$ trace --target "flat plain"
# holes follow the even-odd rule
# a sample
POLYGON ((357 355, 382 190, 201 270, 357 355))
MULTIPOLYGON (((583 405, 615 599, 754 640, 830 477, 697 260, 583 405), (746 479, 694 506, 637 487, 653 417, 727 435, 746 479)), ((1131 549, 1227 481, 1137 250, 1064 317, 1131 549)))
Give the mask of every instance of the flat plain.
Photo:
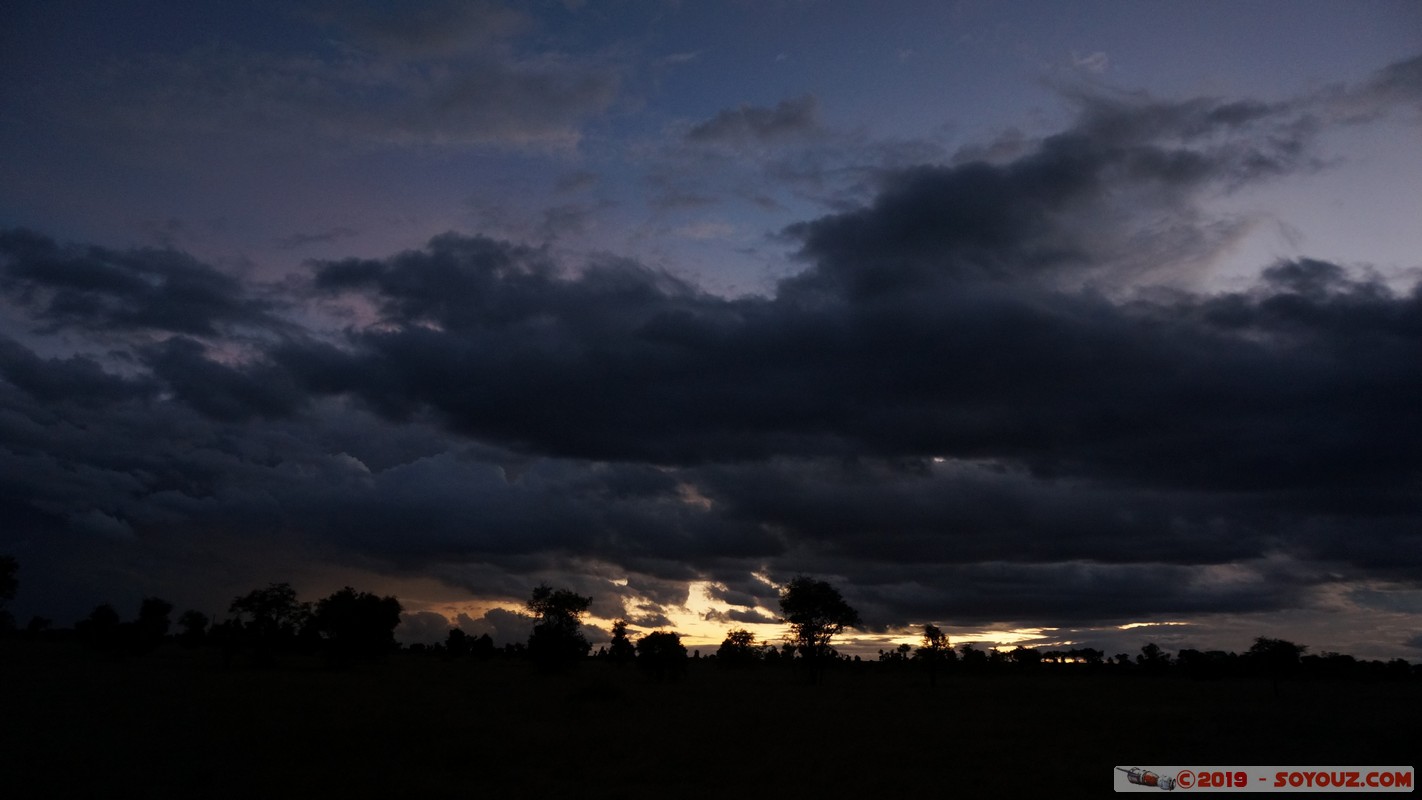
POLYGON ((588 661, 565 674, 539 674, 522 662, 399 654, 375 664, 333 670, 317 659, 291 657, 267 668, 223 664, 217 652, 166 646, 148 656, 102 657, 67 643, 0 642, 0 793, 17 797, 465 797, 828 797, 963 796, 1025 788, 1042 796, 1096 796, 1110 791, 1112 765, 1414 765, 1414 728, 1422 697, 1419 681, 1282 681, 1277 693, 1266 680, 1237 678, 1201 681, 1178 675, 1109 674, 1071 667, 999 674, 946 674, 933 687, 919 670, 877 664, 843 665, 812 686, 779 666, 729 671, 698 660, 678 682, 654 682, 633 667, 588 661))

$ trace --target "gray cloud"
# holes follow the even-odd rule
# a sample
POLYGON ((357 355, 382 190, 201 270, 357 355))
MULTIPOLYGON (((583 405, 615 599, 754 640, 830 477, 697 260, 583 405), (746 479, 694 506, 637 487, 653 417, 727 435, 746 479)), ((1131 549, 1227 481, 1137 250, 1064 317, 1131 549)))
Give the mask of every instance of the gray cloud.
POLYGON ((345 226, 338 226, 319 233, 293 233, 278 240, 277 245, 284 249, 295 249, 314 244, 325 244, 359 236, 361 232, 345 226))
POLYGON ((62 246, 47 237, 24 229, 0 232, 0 292, 39 322, 48 326, 110 332, 154 331, 215 336, 221 329, 240 324, 277 327, 270 304, 254 297, 239 280, 178 251, 151 249, 120 251, 99 247, 62 246))
POLYGON ((811 94, 782 101, 773 108, 746 105, 720 111, 712 118, 692 127, 685 137, 688 142, 699 144, 725 144, 732 145, 774 143, 804 138, 816 132, 820 128, 818 99, 811 94))
POLYGON ((497 646, 526 642, 532 630, 535 619, 527 615, 496 608, 488 611, 482 616, 476 619, 464 614, 458 615, 457 626, 467 634, 476 637, 488 634, 497 646))
POLYGON ((426 611, 401 614, 400 622, 395 630, 396 639, 403 644, 427 644, 442 643, 446 638, 451 627, 448 619, 439 613, 426 611))

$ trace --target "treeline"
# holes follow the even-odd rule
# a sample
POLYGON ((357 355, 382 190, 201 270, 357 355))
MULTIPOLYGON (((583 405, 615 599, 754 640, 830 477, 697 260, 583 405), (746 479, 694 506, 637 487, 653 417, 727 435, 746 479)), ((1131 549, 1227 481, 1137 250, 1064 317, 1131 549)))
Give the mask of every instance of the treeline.
MULTIPOLYGON (((530 662, 545 671, 561 671, 589 658, 621 665, 635 663, 655 680, 673 680, 684 674, 691 659, 677 632, 654 631, 632 641, 627 620, 614 621, 611 641, 594 652, 580 628, 593 599, 568 590, 539 585, 525 604, 534 624, 527 641, 496 644, 487 633, 475 637, 453 626, 442 643, 401 647, 393 636, 402 614, 400 601, 347 587, 315 602, 302 602, 291 585, 278 582, 233 598, 226 619, 214 621, 198 610, 186 610, 173 621, 174 605, 158 597, 143 598, 133 619, 125 621, 111 604, 101 604, 71 629, 55 629, 50 619, 35 617, 18 629, 3 605, 15 596, 17 564, 11 556, 0 556, 0 633, 32 640, 75 640, 96 651, 116 655, 141 655, 169 641, 191 648, 214 648, 228 665, 241 658, 254 665, 270 665, 284 655, 320 655, 337 664, 376 660, 396 652, 453 659, 512 659, 530 662)), ((969 643, 956 648, 938 626, 923 625, 919 645, 901 644, 870 659, 840 654, 831 644, 834 636, 859 623, 859 616, 830 584, 800 575, 782 588, 780 606, 791 633, 779 642, 759 641, 746 629, 732 629, 704 661, 729 670, 788 666, 810 681, 818 681, 826 670, 918 671, 932 684, 945 675, 1098 672, 1125 675, 1180 675, 1203 680, 1262 675, 1276 684, 1286 678, 1409 680, 1422 678, 1422 667, 1399 658, 1389 661, 1365 660, 1334 652, 1307 654, 1307 646, 1260 636, 1245 653, 1184 649, 1173 655, 1151 642, 1134 655, 1083 648, 1045 650, 1021 646, 1010 650, 980 649, 969 643)))
POLYGON ((34 616, 19 634, 23 638, 43 640, 74 640, 97 652, 115 655, 140 655, 150 652, 168 640, 187 647, 212 646, 220 649, 228 662, 244 652, 256 663, 265 664, 284 654, 321 654, 335 661, 353 661, 377 658, 399 649, 393 634, 403 610, 395 597, 383 597, 346 587, 313 603, 299 601, 291 585, 279 582, 234 598, 228 610, 232 617, 215 622, 198 610, 187 610, 172 621, 173 604, 159 597, 143 597, 135 618, 126 621, 110 603, 100 604, 70 629, 55 629, 50 619, 34 616))
POLYGON ((924 644, 917 648, 904 643, 892 651, 879 650, 877 662, 892 668, 923 667, 949 672, 986 673, 1015 673, 1050 670, 1101 672, 1141 675, 1181 675, 1203 680, 1260 675, 1275 680, 1287 677, 1397 679, 1422 678, 1422 667, 1399 657, 1390 661, 1364 660, 1336 652, 1307 653, 1307 647, 1287 640, 1257 637, 1251 647, 1243 653, 1212 650, 1182 649, 1173 656, 1154 643, 1145 644, 1137 654, 1118 653, 1108 657, 1102 649, 1082 648, 1044 650, 1020 646, 1010 650, 980 650, 969 644, 954 650, 936 641, 942 634, 932 625, 925 627, 924 644))

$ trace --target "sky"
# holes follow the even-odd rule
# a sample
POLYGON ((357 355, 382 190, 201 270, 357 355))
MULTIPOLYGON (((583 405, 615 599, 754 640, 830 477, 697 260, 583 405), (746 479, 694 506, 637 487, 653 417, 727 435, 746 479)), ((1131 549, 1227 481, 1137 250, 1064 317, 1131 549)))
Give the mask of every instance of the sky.
POLYGON ((92 3, 17 1, 0 6, 0 545, 21 563, 13 614, 70 624, 104 601, 131 615, 148 594, 222 618, 233 597, 281 581, 313 600, 346 585, 401 598, 404 642, 441 640, 451 624, 509 643, 528 635, 520 607, 539 583, 592 595, 590 639, 625 617, 634 631, 675 630, 708 652, 734 626, 778 642, 777 588, 801 573, 832 582, 864 619, 842 642, 855 653, 917 640, 916 627, 937 623, 960 645, 1244 650, 1260 635, 1365 657, 1422 659, 1422 82, 1422 7, 1413 2, 468 2, 92 3))

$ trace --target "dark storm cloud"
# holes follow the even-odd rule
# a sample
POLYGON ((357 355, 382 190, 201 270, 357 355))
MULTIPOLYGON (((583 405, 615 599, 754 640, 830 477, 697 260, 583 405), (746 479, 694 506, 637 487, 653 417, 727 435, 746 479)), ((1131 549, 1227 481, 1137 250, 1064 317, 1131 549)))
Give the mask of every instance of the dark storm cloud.
POLYGON ((910 266, 890 255, 882 277, 864 278, 838 262, 790 281, 776 301, 728 300, 702 295, 669 277, 630 264, 605 264, 574 277, 558 276, 533 252, 484 240, 446 238, 386 262, 338 262, 317 269, 318 287, 368 292, 386 315, 381 327, 353 334, 349 349, 293 344, 274 356, 313 391, 347 391, 395 417, 431 407, 459 431, 537 453, 689 464, 733 458, 848 453, 1005 459, 1039 473, 1094 476, 1155 486, 1344 489, 1403 479, 1419 429, 1411 404, 1420 387, 1409 365, 1419 354, 1417 292, 1399 297, 1378 282, 1333 275, 1321 290, 1318 262, 1280 264, 1250 293, 1117 303, 1096 295, 952 278, 956 263, 939 272, 906 240, 910 266))
POLYGON ((77 356, 43 359, 16 341, 0 337, 0 376, 42 403, 71 402, 94 406, 116 403, 156 393, 157 384, 145 378, 126 378, 108 373, 93 359, 77 356))
POLYGON ((281 328, 240 281, 174 252, 67 248, 23 231, 0 239, 7 302, 45 326, 44 345, 70 331, 145 333, 126 353, 47 358, 21 340, 0 343, 0 505, 25 527, 30 552, 117 552, 115 542, 216 541, 242 535, 400 574, 427 574, 490 596, 519 598, 544 579, 598 597, 597 614, 656 615, 687 600, 686 582, 705 579, 744 623, 775 603, 774 581, 802 572, 833 577, 876 629, 913 619, 1071 622, 1295 607, 1315 585, 1359 575, 1416 580, 1422 410, 1422 285, 1401 291, 1362 270, 1308 258, 1274 263, 1248 288, 1204 295, 1183 282, 1140 292, 1143 277, 1197 268, 1228 239, 1230 224, 1204 216, 1200 197, 1312 165, 1311 128, 1293 107, 1207 101, 1167 103, 1131 96, 1082 99, 1079 123, 999 161, 915 166, 882 173, 872 202, 790 228, 806 268, 767 298, 719 298, 655 268, 608 256, 573 268, 545 249, 450 233, 390 258, 313 261, 302 299, 355 307, 368 323, 337 332, 281 328))
POLYGON ((1177 103, 1083 95, 1079 124, 1005 163, 969 162, 951 166, 922 166, 885 173, 879 195, 866 207, 792 226, 787 233, 803 242, 802 254, 816 266, 782 287, 784 291, 819 290, 858 300, 880 292, 922 292, 942 287, 942 281, 1014 280, 1067 286, 1085 279, 1119 279, 1141 271, 1168 272, 1208 254, 1216 242, 1194 206, 1200 190, 1254 180, 1301 167, 1308 134, 1267 107, 1253 104, 1194 101, 1177 103), (1187 227, 1160 223, 1170 215, 1192 223, 1187 227), (1142 249, 1154 258, 1142 266, 1142 249))
POLYGON ((397 640, 406 645, 419 643, 428 645, 445 642, 451 627, 449 620, 441 614, 425 611, 427 612, 402 613, 400 622, 395 632, 397 640))
POLYGON ((259 416, 272 418, 289 416, 304 404, 307 396, 292 381, 287 373, 271 365, 228 366, 208 357, 208 349, 197 341, 183 337, 174 337, 145 349, 144 356, 154 375, 163 380, 178 399, 208 416, 225 421, 237 421, 259 416))
POLYGON ((712 610, 705 613, 705 620, 728 624, 775 624, 778 620, 754 610, 743 610, 734 608, 728 611, 712 610))
POLYGON ((1406 366, 1419 356, 1418 294, 1396 295, 1381 283, 1314 260, 1277 264, 1249 291, 1205 297, 1179 291, 1148 300, 1114 299, 1079 284, 1115 274, 1113 242, 1147 241, 1159 231, 1132 231, 1139 218, 1114 204, 1123 196, 1141 200, 1148 215, 1173 208, 1190 213, 1196 192, 1300 163, 1291 143, 1254 146, 1226 135, 1271 117, 1264 105, 1191 102, 1173 105, 1112 101, 1087 108, 1079 128, 1045 140, 1038 149, 1011 163, 916 168, 893 175, 874 204, 793 227, 810 266, 769 300, 714 298, 662 273, 626 262, 608 262, 568 275, 535 250, 478 238, 444 237, 388 260, 319 263, 314 284, 323 292, 363 294, 383 311, 382 325, 353 334, 346 348, 292 346, 277 356, 315 391, 346 391, 393 415, 431 407, 461 432, 532 452, 688 464, 728 459, 861 453, 1002 460, 1043 476, 1066 475, 1177 489, 1309 490, 1347 505, 1349 491, 1404 484, 1420 429, 1412 407, 1420 382, 1406 366))
POLYGON ((476 619, 464 614, 457 615, 457 626, 467 634, 473 636, 489 635, 496 645, 519 644, 526 642, 532 631, 535 619, 527 615, 496 608, 476 619))
POLYGON ((98 331, 157 331, 211 336, 235 324, 274 325, 268 304, 252 297, 240 281, 178 251, 149 249, 120 251, 94 246, 84 247, 62 246, 46 236, 24 230, 0 231, 0 292, 38 321, 55 328, 69 327, 98 331))
POLYGON ((1146 564, 1126 565, 1079 562, 1028 564, 990 562, 928 569, 868 570, 854 572, 852 597, 870 630, 900 625, 902 619, 951 620, 960 625, 1059 626, 1091 622, 1118 623, 1143 618, 1168 618, 1225 612, 1242 613, 1277 610, 1297 605, 1303 598, 1304 583, 1264 568, 1230 568, 1221 576, 1190 564, 1146 564))
POLYGON ((729 518, 754 519, 773 526, 794 543, 821 542, 839 558, 898 564, 964 564, 985 560, 1018 558, 1035 561, 1092 560, 1117 563, 1166 562, 1218 563, 1259 556, 1275 542, 1266 532, 1275 529, 1277 509, 1258 498, 1243 500, 1192 492, 1133 489, 1114 484, 1068 479, 1046 480, 996 465, 936 464, 921 471, 907 471, 890 464, 780 461, 763 465, 721 466, 697 471, 700 489, 729 518))
POLYGON ((717 113, 714 117, 691 128, 685 137, 688 142, 699 144, 723 144, 734 145, 760 143, 773 143, 800 138, 814 133, 819 127, 819 103, 814 95, 805 96, 782 101, 773 108, 744 105, 717 113))
MULTIPOLYGON (((325 293, 360 295, 380 308, 382 321, 337 347, 292 345, 277 357, 313 391, 349 393, 395 417, 430 408, 454 430, 527 453, 674 465, 708 502, 706 531, 736 520, 760 543, 738 556, 694 536, 671 547, 729 586, 747 558, 776 569, 812 563, 857 583, 868 578, 864 563, 937 565, 923 587, 960 585, 999 618, 1061 582, 1062 617, 1273 608, 1297 600, 1297 591, 1191 583, 1165 564, 1222 565, 1278 553, 1378 569, 1389 551, 1402 571, 1414 560, 1421 381, 1410 365, 1422 358, 1422 291, 1400 294, 1365 274, 1307 258, 1273 265, 1251 289, 1223 294, 1102 292, 1095 282, 1135 276, 1128 245, 1175 240, 1148 220, 1169 210, 1205 227, 1194 205, 1200 193, 1310 167, 1306 130, 1285 110, 1249 103, 1164 103, 1116 98, 1085 105, 1080 125, 1005 163, 913 168, 888 175, 873 204, 794 227, 809 267, 770 299, 720 299, 636 263, 606 262, 569 273, 539 251, 484 239, 448 236, 389 259, 317 264, 314 287, 325 293), (1004 560, 1075 568, 1029 570, 999 591, 972 564, 1004 560), (1148 593, 1136 573, 1177 588, 1148 593)), ((1216 243, 1203 233, 1198 250, 1175 259, 1203 258, 1216 243)), ((632 564, 621 545, 600 551, 617 563, 632 564)), ((886 620, 905 603, 880 597, 886 620)))
POLYGON ((597 613, 622 615, 624 597, 680 605, 700 560, 764 558, 779 552, 780 542, 753 523, 715 519, 687 499, 676 475, 638 464, 602 465, 534 458, 486 447, 464 448, 416 420, 395 428, 331 400, 292 418, 261 411, 287 402, 279 376, 242 374, 208 361, 191 340, 173 339, 150 356, 155 375, 178 389, 164 398, 151 385, 138 392, 84 359, 42 359, 15 342, 5 344, 0 397, 0 510, 7 521, 5 546, 44 579, 29 596, 49 613, 75 617, 97 602, 182 587, 201 595, 187 572, 196 565, 223 573, 214 603, 269 580, 319 578, 322 568, 378 568, 393 574, 433 574, 482 596, 522 598, 539 582, 565 584, 598 599, 597 613), (587 575, 568 575, 570 560, 591 570, 587 575), (293 577, 281 560, 306 565, 293 577))
MULTIPOLYGON (((12 362, 31 370, 45 363, 16 345, 6 348, 6 381, 0 381, 0 508, 7 523, 4 545, 40 577, 27 596, 47 613, 75 617, 99 601, 182 589, 215 603, 268 580, 318 578, 325 568, 378 568, 392 574, 432 574, 484 596, 521 598, 540 580, 565 584, 569 558, 591 565, 621 562, 605 577, 578 577, 573 587, 599 598, 599 612, 620 615, 623 595, 610 590, 608 581, 637 569, 624 594, 675 604, 685 600, 685 581, 697 575, 686 559, 759 557, 776 551, 774 539, 758 543, 755 525, 715 524, 682 500, 675 481, 660 470, 634 465, 602 467, 519 456, 487 448, 462 450, 418 423, 385 427, 362 413, 327 404, 318 414, 289 420, 189 409, 182 396, 168 400, 104 389, 110 401, 67 403, 8 383, 12 362), (214 573, 210 588, 194 587, 192 569, 214 573)), ((73 365, 57 360, 46 364, 57 376, 73 365)))

